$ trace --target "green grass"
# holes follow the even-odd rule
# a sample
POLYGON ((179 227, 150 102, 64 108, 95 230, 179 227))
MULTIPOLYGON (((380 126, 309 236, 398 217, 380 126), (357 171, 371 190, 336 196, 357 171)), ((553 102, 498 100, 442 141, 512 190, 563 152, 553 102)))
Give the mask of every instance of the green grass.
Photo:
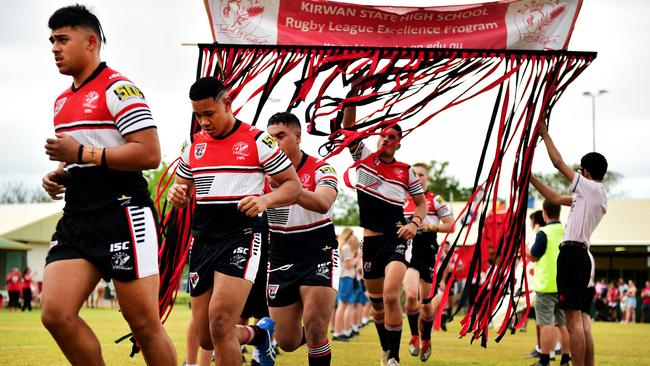
MULTIPOLYGON (((491 342, 485 350, 478 344, 470 345, 468 338, 458 338, 458 321, 450 324, 448 332, 433 332, 433 354, 427 365, 527 365, 533 362, 525 357, 535 343, 534 320, 528 323, 529 332, 506 336, 499 344, 491 342)), ((0 365, 66 365, 67 361, 53 340, 40 322, 38 309, 30 313, 10 313, 3 309, 0 313, 0 365)), ((596 350, 596 364, 601 365, 650 365, 650 354, 647 349, 650 344, 650 324, 621 324, 600 322, 593 325, 596 350)), ((145 365, 140 354, 134 359, 129 359, 130 346, 128 340, 117 345, 112 342, 127 332, 127 326, 118 311, 83 309, 82 315, 100 339, 104 357, 108 365, 145 365)), ((333 366, 375 366, 379 364, 379 347, 374 327, 369 326, 362 329, 361 336, 347 343, 333 342, 333 366)), ((178 305, 165 326, 177 349, 179 365, 185 354, 184 336, 190 313, 186 305, 178 305)), ((277 362, 278 366, 307 365, 305 347, 293 353, 282 353, 277 362)), ((408 333, 405 328, 402 345, 402 365, 422 365, 420 360, 407 355, 408 333)))

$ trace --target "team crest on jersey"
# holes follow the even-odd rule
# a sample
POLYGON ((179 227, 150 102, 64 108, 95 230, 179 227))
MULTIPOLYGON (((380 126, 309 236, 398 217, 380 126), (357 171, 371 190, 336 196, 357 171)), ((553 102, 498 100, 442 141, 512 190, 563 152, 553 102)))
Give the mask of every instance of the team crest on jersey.
POLYGON ((91 111, 92 109, 96 109, 98 107, 99 95, 96 91, 91 91, 86 94, 84 98, 83 107, 86 108, 85 112, 87 113, 91 111))
POLYGON ((394 171, 395 176, 400 179, 403 179, 404 177, 404 173, 403 169, 399 168, 395 168, 394 171))
POLYGON ((194 289, 198 283, 199 279, 199 276, 197 272, 190 272, 189 275, 189 279, 191 288, 194 289))
POLYGON ((307 188, 309 187, 310 179, 310 175, 307 173, 305 173, 300 176, 300 178, 301 182, 303 186, 303 187, 307 188))
POLYGON ((202 158, 204 155, 207 148, 207 143, 198 143, 200 144, 196 144, 194 150, 194 155, 197 160, 202 158))
POLYGON ((243 160, 247 157, 249 156, 249 146, 246 142, 240 141, 233 145, 232 152, 238 160, 243 160))
POLYGON ((56 116, 60 111, 68 98, 64 97, 56 101, 54 111, 54 116, 56 116))
POLYGON ((267 294, 268 298, 272 300, 275 299, 279 288, 279 285, 277 284, 268 284, 267 287, 267 294))

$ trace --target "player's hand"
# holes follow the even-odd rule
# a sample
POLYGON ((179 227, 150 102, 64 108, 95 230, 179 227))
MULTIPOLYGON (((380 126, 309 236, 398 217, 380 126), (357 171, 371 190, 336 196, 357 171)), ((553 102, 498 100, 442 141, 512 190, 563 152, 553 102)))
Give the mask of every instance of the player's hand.
POLYGON ((65 192, 66 188, 63 184, 65 177, 65 173, 62 167, 59 168, 46 174, 42 179, 42 186, 51 199, 56 200, 60 200, 64 197, 60 196, 65 192))
POLYGON ((180 184, 174 183, 169 189, 167 197, 167 201, 175 207, 180 208, 186 207, 189 201, 187 196, 187 192, 188 186, 185 184, 180 184))
POLYGON ((416 234, 417 230, 417 226, 414 222, 409 222, 409 223, 400 227, 397 232, 399 238, 403 239, 408 240, 412 239, 416 234))
POLYGON ((264 212, 268 208, 268 204, 264 196, 249 196, 240 200, 237 206, 237 208, 247 216, 251 217, 255 217, 264 212))
POLYGON ((70 135, 61 133, 56 133, 54 138, 47 138, 45 146, 46 153, 49 157, 49 160, 58 161, 68 163, 78 163, 78 155, 80 143, 75 138, 70 135))
POLYGON ((539 136, 543 138, 548 135, 548 131, 547 122, 545 119, 541 121, 540 124, 538 131, 539 136))

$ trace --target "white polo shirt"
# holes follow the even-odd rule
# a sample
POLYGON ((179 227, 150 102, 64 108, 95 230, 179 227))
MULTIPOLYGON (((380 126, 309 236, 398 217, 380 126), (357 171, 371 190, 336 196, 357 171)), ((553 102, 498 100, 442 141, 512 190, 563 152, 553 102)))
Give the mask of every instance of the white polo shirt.
POLYGON ((572 194, 573 199, 571 208, 565 229, 563 241, 574 241, 584 243, 587 247, 591 246, 590 237, 606 212, 607 208, 607 198, 603 184, 587 179, 580 174, 576 173, 569 189, 572 194))

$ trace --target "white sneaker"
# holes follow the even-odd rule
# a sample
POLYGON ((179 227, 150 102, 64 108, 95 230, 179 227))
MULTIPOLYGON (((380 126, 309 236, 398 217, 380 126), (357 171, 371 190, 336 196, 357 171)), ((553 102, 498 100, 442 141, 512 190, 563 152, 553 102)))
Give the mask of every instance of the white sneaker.
POLYGON ((390 359, 389 359, 386 365, 387 366, 399 366, 399 362, 397 361, 395 360, 397 359, 392 358, 390 359))

